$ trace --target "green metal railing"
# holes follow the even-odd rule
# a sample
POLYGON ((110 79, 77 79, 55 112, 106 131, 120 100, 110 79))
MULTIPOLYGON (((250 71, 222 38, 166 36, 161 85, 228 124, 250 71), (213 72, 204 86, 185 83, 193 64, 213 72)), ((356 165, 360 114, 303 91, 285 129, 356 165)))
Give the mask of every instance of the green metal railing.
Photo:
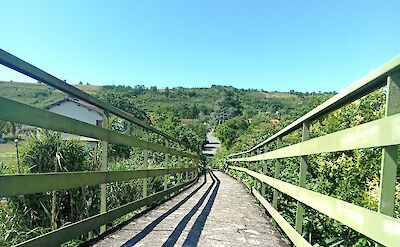
MULTIPOLYGON (((229 156, 229 162, 255 162, 271 160, 275 160, 275 178, 238 166, 229 166, 229 169, 243 172, 263 183, 261 194, 254 187, 252 190, 253 194, 272 216, 274 220, 282 229, 296 246, 312 246, 302 236, 304 204, 338 221, 375 241, 376 243, 387 246, 400 246, 400 220, 393 217, 394 211, 396 178, 397 174, 398 146, 400 142, 400 57, 397 57, 375 70, 348 88, 306 114, 266 140, 246 151, 234 154, 229 156), (382 147, 382 154, 379 201, 377 212, 328 196, 303 188, 306 182, 308 155, 342 151, 374 147, 382 147), (313 121, 358 99, 386 85, 386 110, 384 118, 363 124, 320 137, 309 139, 310 125, 313 121), (280 180, 281 159, 298 156, 300 160, 299 175, 299 182, 297 186, 280 180), (290 225, 277 211, 279 191, 297 200, 297 208, 294 226, 290 225), (288 146, 282 147, 281 138, 302 127, 302 142, 288 146), (265 184, 269 185, 274 189, 272 205, 265 198, 265 184), (268 152, 264 149, 271 143, 276 143, 276 149, 268 152)), ((267 173, 265 168, 262 173, 267 173)))
POLYGON ((200 157, 197 151, 187 143, 181 141, 153 127, 129 114, 82 91, 33 66, 26 62, 0 49, 0 64, 10 68, 98 107, 104 111, 103 118, 103 126, 99 127, 11 100, 0 96, 0 119, 13 122, 76 135, 94 138, 102 141, 103 152, 102 150, 101 171, 46 173, 7 175, 0 175, 0 198, 36 193, 46 192, 95 185, 101 185, 101 199, 100 213, 78 222, 63 226, 55 230, 22 243, 17 246, 55 246, 82 235, 99 227, 104 233, 106 224, 144 206, 156 203, 188 186, 192 185, 198 178, 198 164, 200 157), (120 144, 143 149, 144 160, 143 169, 139 170, 107 171, 107 147, 108 143, 120 144), (141 178, 143 182, 143 198, 109 210, 106 203, 107 196, 106 189, 107 183, 132 180, 141 178), (166 144, 162 145, 112 131, 108 129, 110 113, 136 124, 146 130, 160 135, 165 138, 166 144), (169 169, 147 169, 148 155, 148 150, 165 153, 165 163, 167 163, 170 155, 177 156, 180 164, 185 163, 192 163, 188 167, 169 169), (147 178, 163 176, 164 180, 163 191, 148 196, 147 178), (174 186, 169 188, 169 175, 177 175, 177 182, 174 186), (181 150, 169 147, 169 142, 174 142, 181 146, 181 150), (182 180, 184 172, 186 179, 182 180))

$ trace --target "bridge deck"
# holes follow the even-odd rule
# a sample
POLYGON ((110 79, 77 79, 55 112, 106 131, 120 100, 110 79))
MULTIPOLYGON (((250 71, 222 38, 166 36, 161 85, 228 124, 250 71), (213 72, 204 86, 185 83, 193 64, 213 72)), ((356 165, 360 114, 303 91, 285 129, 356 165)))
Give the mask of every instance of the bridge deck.
POLYGON ((93 246, 194 246, 287 246, 280 240, 280 236, 265 216, 252 197, 241 183, 221 172, 208 173, 205 180, 203 175, 196 184, 182 193, 140 217, 135 219, 120 229, 96 243, 93 246))

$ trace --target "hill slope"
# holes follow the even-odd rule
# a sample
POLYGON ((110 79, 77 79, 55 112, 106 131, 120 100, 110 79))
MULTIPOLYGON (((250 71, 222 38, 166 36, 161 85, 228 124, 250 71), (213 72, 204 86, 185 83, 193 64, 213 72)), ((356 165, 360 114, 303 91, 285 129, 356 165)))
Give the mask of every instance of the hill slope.
MULTIPOLYGON (((159 89, 155 87, 148 88, 138 85, 133 87, 125 86, 107 86, 77 85, 75 86, 86 92, 111 103, 129 112, 143 111, 150 115, 158 115, 164 112, 172 112, 182 119, 199 119, 204 122, 210 121, 216 123, 220 120, 224 121, 229 118, 242 114, 249 117, 261 112, 269 113, 272 118, 288 117, 292 119, 300 116, 324 100, 331 96, 331 94, 313 94, 293 92, 269 92, 257 90, 246 90, 223 86, 213 86, 210 88, 181 88, 183 87, 159 89)), ((43 84, 12 82, 8 82, 0 81, 0 96, 14 100, 37 107, 41 108, 69 96, 64 93, 43 84)))

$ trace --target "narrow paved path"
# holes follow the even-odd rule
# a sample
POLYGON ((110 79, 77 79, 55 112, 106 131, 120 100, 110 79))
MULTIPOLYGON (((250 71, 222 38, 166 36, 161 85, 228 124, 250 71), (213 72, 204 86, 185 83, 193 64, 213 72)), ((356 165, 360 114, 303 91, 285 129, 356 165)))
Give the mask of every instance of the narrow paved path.
POLYGON ((256 203, 254 198, 248 193, 242 184, 224 173, 214 171, 207 174, 206 179, 202 176, 196 184, 177 196, 129 223, 105 238, 93 245, 96 246, 144 246, 148 247, 161 246, 198 246, 211 247, 216 246, 220 247, 227 246, 286 246, 280 239, 279 235, 256 203))
POLYGON ((213 135, 213 132, 208 132, 206 138, 207 136, 207 142, 204 148, 203 153, 208 157, 215 155, 218 149, 221 145, 220 141, 213 135))

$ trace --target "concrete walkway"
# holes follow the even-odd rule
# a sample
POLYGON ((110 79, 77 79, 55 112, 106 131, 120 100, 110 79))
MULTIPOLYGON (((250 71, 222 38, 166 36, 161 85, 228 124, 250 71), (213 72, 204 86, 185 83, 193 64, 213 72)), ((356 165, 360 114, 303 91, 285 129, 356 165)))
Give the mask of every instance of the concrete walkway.
POLYGON ((177 196, 129 223, 120 229, 93 245, 94 246, 144 246, 148 247, 159 246, 198 246, 211 247, 216 246, 220 247, 227 246, 288 246, 280 240, 279 235, 256 203, 254 198, 249 194, 241 183, 221 172, 209 172, 206 177, 202 176, 197 183, 177 196))
POLYGON ((220 141, 213 135, 213 132, 208 132, 207 135, 207 142, 204 148, 203 152, 207 157, 214 156, 218 149, 221 145, 220 141))

